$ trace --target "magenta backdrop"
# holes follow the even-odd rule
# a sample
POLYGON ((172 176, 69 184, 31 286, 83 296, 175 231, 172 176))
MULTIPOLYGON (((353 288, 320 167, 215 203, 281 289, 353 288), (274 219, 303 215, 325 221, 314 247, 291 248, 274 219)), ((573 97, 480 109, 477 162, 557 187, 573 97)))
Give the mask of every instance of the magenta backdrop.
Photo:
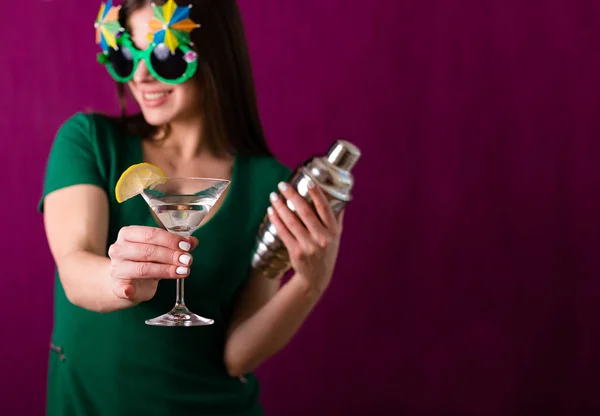
MULTIPOLYGON (((356 199, 347 211, 344 241, 334 281, 325 297, 292 343, 260 369, 264 403, 271 415, 585 415, 600 412, 600 284, 597 279, 600 263, 600 144, 600 3, 596 0, 456 0, 371 0, 241 1, 250 44, 263 121, 273 149, 291 168, 311 153, 323 151, 336 136, 347 136, 365 150, 357 169, 356 199)), ((0 56, 0 158, 5 193, 2 262, 0 321, 2 337, 0 345, 1 415, 43 415, 49 333, 51 329, 53 266, 44 235, 42 218, 35 212, 46 158, 56 129, 72 113, 90 108, 115 111, 114 85, 95 62, 93 23, 99 4, 74 0, 12 1, 0 28, 3 47, 0 56)))

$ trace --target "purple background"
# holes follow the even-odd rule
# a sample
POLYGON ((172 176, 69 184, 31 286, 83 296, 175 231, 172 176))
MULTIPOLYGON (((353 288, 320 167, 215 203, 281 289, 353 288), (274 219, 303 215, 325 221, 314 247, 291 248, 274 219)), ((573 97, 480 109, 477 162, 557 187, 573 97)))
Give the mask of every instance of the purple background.
MULTIPOLYGON (((343 244, 334 281, 323 300, 289 347, 262 366, 263 400, 271 415, 585 415, 600 412, 600 285, 598 281, 600 230, 600 144, 600 3, 596 0, 487 0, 324 1, 240 0, 246 23, 264 125, 274 151, 291 167, 315 152, 324 151, 336 136, 348 136, 365 152, 356 170, 356 199, 347 211, 343 244)), ((2 415, 42 415, 44 406, 46 368, 52 309, 53 263, 47 247, 41 217, 35 212, 47 155, 57 127, 72 113, 90 108, 113 112, 117 107, 114 84, 96 63, 93 24, 99 4, 72 0, 28 0, 9 3, 0 32, 3 45, 0 57, 0 164, 4 173, 3 236, 0 318, 0 408, 2 415)))

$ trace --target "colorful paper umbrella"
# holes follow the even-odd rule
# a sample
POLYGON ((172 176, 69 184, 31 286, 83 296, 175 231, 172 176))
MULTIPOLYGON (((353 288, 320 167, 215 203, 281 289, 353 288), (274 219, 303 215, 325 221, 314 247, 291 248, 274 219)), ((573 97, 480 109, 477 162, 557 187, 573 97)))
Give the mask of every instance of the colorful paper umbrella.
POLYGON ((180 44, 190 44, 190 32, 201 26, 189 18, 191 6, 179 6, 172 0, 168 0, 163 6, 159 7, 152 3, 154 11, 154 17, 149 23, 149 27, 151 31, 148 38, 155 44, 159 44, 164 43, 173 54, 180 44))
POLYGON ((104 52, 107 53, 110 46, 114 49, 118 49, 117 42, 117 35, 124 30, 123 29, 118 20, 119 11, 121 6, 112 6, 112 0, 108 0, 106 4, 102 3, 98 15, 95 25, 96 31, 96 43, 100 45, 104 52))

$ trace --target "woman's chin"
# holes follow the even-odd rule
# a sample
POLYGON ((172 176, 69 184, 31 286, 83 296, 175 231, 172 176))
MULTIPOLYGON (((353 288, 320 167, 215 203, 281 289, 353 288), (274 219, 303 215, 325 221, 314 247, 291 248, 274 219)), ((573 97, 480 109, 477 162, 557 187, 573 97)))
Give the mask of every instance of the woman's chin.
POLYGON ((153 126, 159 126, 164 125, 172 121, 173 118, 171 114, 163 109, 154 109, 142 108, 142 113, 147 123, 153 126))

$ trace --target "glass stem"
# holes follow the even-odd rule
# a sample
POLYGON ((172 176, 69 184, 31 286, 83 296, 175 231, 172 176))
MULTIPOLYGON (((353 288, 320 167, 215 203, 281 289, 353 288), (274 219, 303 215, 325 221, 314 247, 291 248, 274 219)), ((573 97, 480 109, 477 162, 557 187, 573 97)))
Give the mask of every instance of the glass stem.
MULTIPOLYGON (((176 301, 175 308, 186 308, 184 300, 184 279, 177 279, 176 282, 176 301)), ((187 233, 175 233, 182 237, 187 238, 191 235, 187 233)))
POLYGON ((177 279, 176 282, 176 307, 183 307, 185 306, 184 297, 184 279, 177 279))

